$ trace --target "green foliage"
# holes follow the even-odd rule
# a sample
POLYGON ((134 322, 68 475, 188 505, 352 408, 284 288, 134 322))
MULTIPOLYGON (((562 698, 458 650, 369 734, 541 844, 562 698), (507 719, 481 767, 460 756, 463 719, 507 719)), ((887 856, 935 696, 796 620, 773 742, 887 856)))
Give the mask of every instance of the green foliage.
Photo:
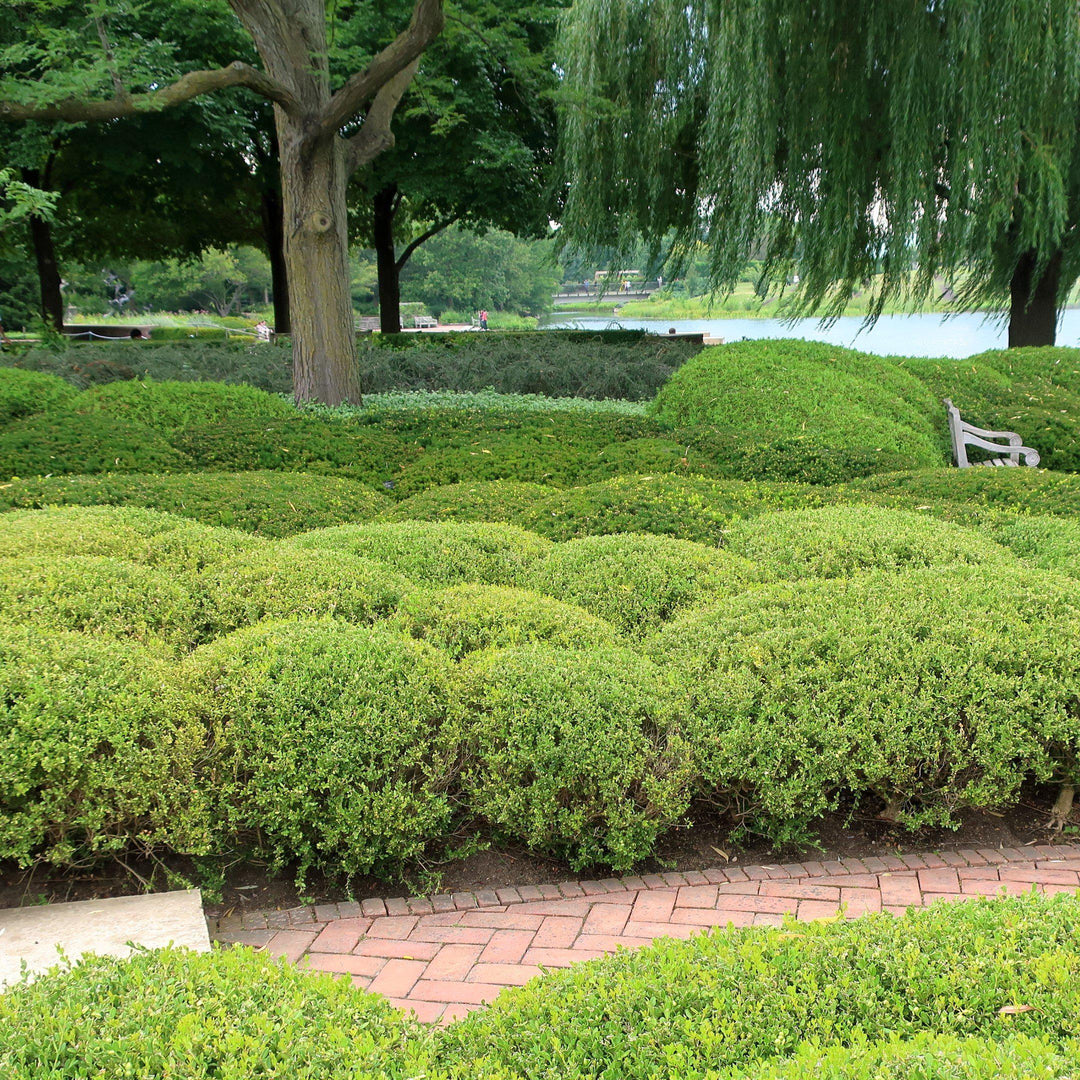
POLYGON ((362 415, 366 417, 374 413, 431 409, 448 409, 485 410, 510 413, 527 412, 551 413, 608 413, 629 416, 646 416, 648 407, 645 402, 617 399, 596 399, 584 397, 554 397, 537 394, 507 393, 486 389, 479 391, 436 390, 397 390, 365 395, 363 406, 344 405, 331 408, 325 406, 305 405, 304 410, 327 415, 362 415))
POLYGON ((219 795, 219 814, 246 845, 282 864, 296 862, 301 879, 309 867, 319 867, 347 875, 394 871, 445 832, 451 811, 446 791, 452 772, 451 755, 440 748, 441 730, 451 709, 450 662, 436 651, 393 630, 360 628, 331 620, 266 623, 244 629, 198 649, 185 663, 192 689, 218 750, 219 764, 210 786, 219 795))
POLYGON ((201 789, 191 783, 191 773, 204 756, 203 733, 192 717, 191 703, 175 685, 169 665, 160 656, 133 643, 31 629, 0 628, 0 857, 27 867, 39 859, 65 866, 129 850, 162 847, 195 853, 206 848, 207 807, 201 789))
MULTIPOLYGON (((667 941, 545 975, 447 1030, 440 1050, 461 1076, 558 1077, 562 1080, 595 1080, 613 1074, 629 1077, 677 1076, 690 1080, 724 1077, 862 1077, 861 1072, 783 1071, 784 1058, 849 1047, 855 1059, 863 1045, 934 1035, 977 1040, 993 1058, 995 1044, 1030 1036, 1071 1054, 1080 1031, 1075 937, 1080 930, 1080 902, 1065 896, 935 905, 897 918, 884 914, 773 929, 753 928, 697 937, 690 941, 667 941), (998 1010, 1013 1004, 1032 1005, 1031 1013, 1003 1017, 998 1010)), ((941 1069, 914 1059, 908 1072, 869 1072, 869 1076, 980 1078, 994 1073, 941 1069)))
POLYGON ((269 418, 295 418, 295 407, 282 398, 248 386, 237 386, 208 382, 160 382, 132 380, 93 387, 79 397, 77 406, 80 411, 104 413, 108 416, 140 423, 160 431, 168 437, 179 430, 192 426, 269 418))
POLYGON ((413 637, 445 650, 455 659, 484 649, 509 647, 541 642, 554 647, 570 649, 590 649, 615 645, 618 637, 610 624, 578 607, 522 589, 480 584, 467 584, 431 591, 411 593, 402 605, 398 624, 413 637))
POLYGON ((219 949, 205 954, 169 949, 137 952, 128 959, 88 956, 76 966, 18 986, 0 998, 0 1069, 9 1080, 54 1077, 128 1076, 141 1078, 174 1076, 192 1080, 244 1080, 254 1075, 281 1080, 358 1080, 376 1075, 399 1080, 426 1074, 432 1036, 377 995, 358 993, 348 980, 306 971, 246 949, 219 949))
POLYGON ((190 461, 156 432, 142 424, 104 414, 85 414, 58 410, 48 414, 17 421, 0 430, 0 477, 6 478, 50 475, 62 473, 143 472, 173 472, 190 466, 190 461))
POLYGON ((792 836, 842 799, 872 797, 888 816, 912 824, 951 822, 956 808, 1009 805, 1025 778, 1072 774, 1078 748, 1077 675, 1071 644, 1080 628, 1080 593, 1073 582, 1038 571, 1000 565, 989 578, 984 567, 943 567, 899 573, 874 573, 761 588, 674 621, 652 638, 646 652, 671 667, 684 692, 699 775, 708 794, 727 793, 752 827, 779 841, 792 836))
POLYGON ((1075 577, 1080 577, 1080 520, 1045 516, 1019 516, 992 530, 995 540, 1009 548, 1018 556, 1034 566, 1063 573, 1075 577))
POLYGON ((478 654, 467 663, 461 727, 466 763, 463 781, 472 808, 496 827, 533 848, 566 858, 575 869, 598 863, 625 870, 652 851, 659 834, 683 815, 689 802, 688 754, 664 697, 660 670, 629 650, 603 646, 584 652, 535 645, 478 654))
POLYGON ((76 395, 72 387, 58 377, 44 373, 13 368, 0 367, 0 425, 29 415, 70 407, 76 395))
POLYGON ((167 641, 181 649, 193 643, 199 607, 197 599, 185 576, 113 558, 95 556, 0 558, 0 623, 30 625, 46 630, 69 630, 137 640, 147 643, 167 641))
POLYGON ((854 455, 846 475, 939 464, 942 460, 926 410, 926 393, 917 381, 886 360, 817 343, 797 341, 753 341, 707 349, 678 370, 656 396, 658 417, 675 426, 709 428, 720 452, 732 457, 735 476, 749 478, 738 460, 744 454, 766 466, 772 458, 782 473, 755 470, 763 478, 831 482, 847 478, 828 465, 829 455, 854 455), (793 453, 804 460, 796 463, 787 462, 793 453))
POLYGON ((756 576, 753 565, 744 559, 695 542, 645 534, 617 534, 585 537, 556 545, 521 579, 521 583, 534 590, 580 606, 611 623, 624 634, 636 637, 650 632, 685 608, 739 592, 756 576))
POLYGON ((200 586, 205 602, 204 626, 209 636, 217 636, 261 620, 304 617, 334 617, 358 624, 370 623, 391 614, 410 587, 405 579, 381 563, 333 550, 299 550, 284 544, 272 544, 223 563, 201 577, 200 586))
POLYGON ((294 537, 289 543, 299 548, 340 551, 379 561, 413 581, 427 585, 452 585, 470 582, 504 585, 518 585, 531 565, 543 557, 550 547, 550 542, 515 526, 484 523, 448 522, 380 522, 364 525, 346 525, 317 530, 294 537))
POLYGON ((383 494, 357 482, 337 477, 267 471, 234 473, 127 474, 98 476, 61 476, 12 482, 0 488, 0 506, 34 508, 59 505, 105 505, 149 507, 216 526, 226 526, 271 537, 287 536, 303 530, 372 518, 390 501, 383 494))
POLYGON ((512 523, 541 532, 545 513, 539 508, 558 493, 557 489, 538 484, 509 480, 467 482, 427 488, 382 511, 378 519, 389 521, 463 521, 512 523))
POLYGON ((733 524, 725 537, 727 549, 757 563, 766 578, 843 577, 862 570, 875 569, 898 571, 957 563, 984 566, 989 572, 1012 561, 1004 548, 976 531, 911 512, 868 506, 840 506, 817 509, 783 511, 763 514, 733 524))

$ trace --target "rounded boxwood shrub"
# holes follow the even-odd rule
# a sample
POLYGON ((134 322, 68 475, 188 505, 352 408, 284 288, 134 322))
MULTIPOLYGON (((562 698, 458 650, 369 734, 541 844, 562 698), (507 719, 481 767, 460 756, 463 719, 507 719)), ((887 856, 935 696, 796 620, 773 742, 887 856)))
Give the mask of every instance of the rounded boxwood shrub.
POLYGON ((417 493, 382 511, 378 520, 391 521, 474 521, 509 523, 532 529, 542 522, 543 514, 537 508, 558 493, 558 489, 539 484, 507 480, 506 481, 468 482, 432 487, 417 493))
POLYGON ((657 837, 686 813, 689 793, 688 752, 666 701, 659 669, 630 650, 610 646, 581 651, 534 645, 477 654, 466 663, 461 733, 466 766, 463 779, 470 807, 510 838, 566 859, 576 869, 598 863, 624 870, 654 851, 657 837))
POLYGON ((610 622, 621 632, 633 636, 648 633, 682 609, 712 599, 740 591, 756 576, 752 564, 736 555, 693 542, 646 534, 618 534, 580 538, 553 546, 545 558, 520 579, 523 586, 577 605, 610 622))
POLYGON ((68 408, 77 395, 75 388, 59 376, 43 372, 4 367, 0 367, 0 425, 34 414, 68 408))
POLYGON ((713 799, 726 797, 753 827, 780 841, 804 836, 821 814, 837 807, 841 798, 873 798, 886 818, 911 824, 950 823, 957 807, 993 808, 1011 804, 1025 778, 1074 780, 1080 742, 1080 665, 1073 644, 1080 629, 1080 584, 1028 568, 955 566, 763 587, 674 621, 648 641, 645 651, 668 666, 683 695, 703 789, 713 799))
POLYGON ((1028 563, 1041 568, 1060 572, 1075 577, 1080 577, 1080 520, 1061 517, 1039 516, 1019 516, 993 529, 994 538, 1028 563))
POLYGON ((50 413, 19 420, 0 430, 0 478, 44 476, 68 473, 92 474, 108 472, 171 472, 190 467, 189 459, 165 440, 162 435, 143 424, 105 414, 57 410, 50 413))
POLYGON ((14 481, 0 489, 0 507, 38 508, 56 505, 109 505, 150 507, 215 526, 231 527, 271 537, 281 537, 317 527, 369 520, 391 502, 386 495, 358 482, 337 477, 266 471, 235 473, 130 474, 97 476, 63 476, 14 481))
POLYGON ((133 643, 76 634, 0 626, 0 857, 27 866, 38 860, 66 866, 135 849, 161 848, 196 853, 207 849, 208 810, 199 784, 192 779, 205 754, 203 730, 194 720, 190 701, 173 681, 171 665, 159 654, 133 643))
POLYGON ((510 585, 518 584, 528 568, 552 548, 549 541, 516 526, 492 523, 448 522, 381 522, 352 526, 339 526, 298 534, 289 544, 308 549, 341 551, 382 562, 415 582, 430 585, 450 585, 469 582, 510 585))
POLYGON ((452 773, 452 754, 439 742, 451 705, 451 662, 439 652, 386 627, 362 628, 331 620, 261 623, 200 647, 184 664, 218 750, 219 770, 212 783, 220 801, 219 817, 245 846, 266 854, 278 865, 296 863, 301 880, 310 866, 345 875, 393 872, 446 832, 451 812, 447 791, 452 773))
POLYGON ((456 659, 475 651, 540 642, 563 648, 587 649, 614 645, 618 637, 610 624, 579 607, 522 589, 476 584, 466 584, 443 589, 419 591, 409 596, 402 605, 397 623, 410 635, 446 651, 456 659))
POLYGON ((40 1080, 44 1077, 182 1078, 186 1080, 238 1080, 256 1076, 276 1080, 352 1080, 378 1076, 396 1080, 429 1075, 431 1034, 376 994, 359 993, 348 980, 301 970, 261 953, 237 947, 202 954, 176 949, 137 952, 127 958, 88 956, 73 967, 8 989, 0 998, 0 1067, 6 1080, 40 1080))
POLYGON ((178 648, 187 648, 194 642, 200 609, 198 600, 185 575, 107 557, 90 556, 36 557, 0 558, 0 622, 31 625, 44 629, 77 631, 148 642, 167 642, 178 648))
POLYGON ((154 381, 149 379, 112 382, 87 389, 78 399, 77 406, 82 412, 98 412, 117 418, 140 423, 168 435, 189 426, 258 418, 287 418, 296 416, 295 406, 283 398, 249 386, 209 382, 154 381))
POLYGON ((381 563, 333 550, 302 550, 282 544, 272 544, 225 562, 202 575, 200 583, 205 605, 204 627, 211 637, 263 620, 298 617, 335 617, 359 624, 371 623, 392 613, 410 588, 410 582, 381 563))
POLYGON ((816 509, 779 511, 735 522, 726 534, 726 548, 757 563, 765 577, 792 579, 807 577, 837 577, 867 569, 900 570, 959 563, 992 567, 1013 561, 1008 551, 980 532, 910 512, 867 506, 839 506, 816 509))

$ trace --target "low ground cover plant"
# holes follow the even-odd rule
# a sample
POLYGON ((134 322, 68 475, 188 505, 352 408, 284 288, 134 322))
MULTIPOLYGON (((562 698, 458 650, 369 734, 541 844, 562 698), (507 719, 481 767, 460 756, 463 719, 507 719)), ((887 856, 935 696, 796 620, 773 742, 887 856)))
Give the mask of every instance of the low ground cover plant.
POLYGON ((44 1068, 62 1076, 178 1074, 190 1080, 261 1075, 278 1080, 352 1080, 375 1075, 391 1078, 595 1080, 615 1075, 636 1079, 673 1074, 692 1080, 909 1080, 987 1080, 1072 1076, 1080 1051, 1077 936, 1080 932, 1080 901, 1063 896, 938 905, 897 918, 881 914, 856 920, 730 930, 652 946, 546 974, 446 1030, 430 1030, 409 1020, 377 995, 355 991, 348 980, 302 971, 241 948, 201 954, 170 950, 137 954, 128 960, 94 957, 0 996, 0 1064, 11 1080, 37 1080, 44 1068))
POLYGON ((0 367, 0 425, 37 413, 57 410, 69 407, 76 396, 76 389, 58 377, 47 373, 0 367))
POLYGON ((1080 577, 1080 520, 1061 517, 1027 515, 1014 517, 998 526, 992 533, 995 539, 1032 565, 1075 577, 1080 577))

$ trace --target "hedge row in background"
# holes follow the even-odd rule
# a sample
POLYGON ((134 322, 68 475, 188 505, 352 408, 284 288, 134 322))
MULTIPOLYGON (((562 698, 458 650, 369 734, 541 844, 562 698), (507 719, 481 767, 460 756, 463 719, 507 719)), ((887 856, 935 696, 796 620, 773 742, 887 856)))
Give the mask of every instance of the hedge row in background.
POLYGON ((442 1031, 415 1024, 376 995, 354 991, 347 980, 302 971, 241 948, 201 954, 169 950, 140 954, 126 960, 94 957, 7 992, 0 1007, 0 1067, 10 1080, 37 1080, 38 1076, 181 1075, 189 1080, 260 1075, 276 1080, 357 1080, 361 1077, 517 1080, 598 1080, 607 1076, 799 1080, 1019 1080, 1072 1077, 1080 1056, 1079 901, 1061 896, 938 905, 897 918, 881 914, 852 921, 726 931, 653 946, 556 971, 503 994, 489 1007, 442 1031))

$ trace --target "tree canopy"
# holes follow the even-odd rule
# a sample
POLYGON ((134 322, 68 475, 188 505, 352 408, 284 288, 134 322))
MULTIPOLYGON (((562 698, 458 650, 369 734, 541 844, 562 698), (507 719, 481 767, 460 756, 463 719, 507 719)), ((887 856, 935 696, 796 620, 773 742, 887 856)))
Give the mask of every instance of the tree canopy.
POLYGON ((561 41, 567 93, 561 128, 561 164, 568 188, 563 232, 573 242, 628 247, 640 233, 656 244, 672 229, 682 253, 704 237, 711 249, 711 283, 722 288, 732 285, 749 251, 764 242, 768 278, 782 281, 797 261, 801 311, 837 315, 853 292, 880 273, 873 312, 890 299, 917 301, 929 293, 936 273, 955 274, 962 303, 1012 300, 1011 341, 1029 331, 1044 337, 1049 306, 1051 341, 1055 309, 1080 271, 1080 25, 1075 0, 888 0, 742 0, 578 0, 565 24, 561 41))

